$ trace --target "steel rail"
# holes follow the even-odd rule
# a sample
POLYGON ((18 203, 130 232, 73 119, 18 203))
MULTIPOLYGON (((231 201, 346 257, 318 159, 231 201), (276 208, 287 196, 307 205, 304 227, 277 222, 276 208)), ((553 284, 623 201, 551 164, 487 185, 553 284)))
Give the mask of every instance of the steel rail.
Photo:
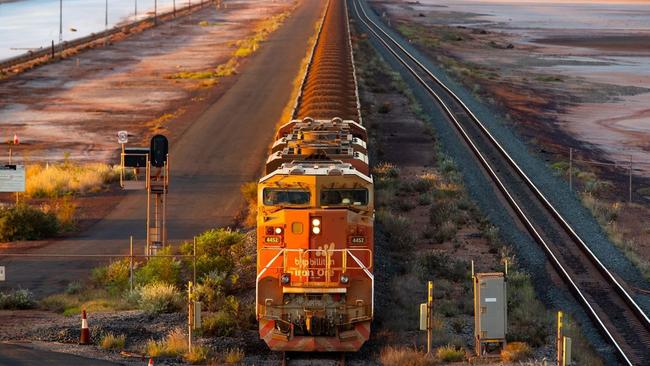
POLYGON ((531 180, 508 154, 482 123, 465 104, 462 100, 434 75, 417 59, 370 18, 361 4, 353 1, 355 11, 359 19, 396 58, 402 63, 439 103, 461 134, 499 188, 536 241, 542 245, 556 267, 573 289, 589 312, 618 351, 627 364, 633 365, 628 356, 604 324, 602 320, 544 240, 494 171, 478 148, 443 100, 407 62, 389 45, 387 41, 364 20, 359 11, 359 7, 365 18, 381 32, 432 79, 459 103, 467 114, 480 128, 511 166, 552 214, 574 241, 580 244, 583 250, 609 282, 614 284, 617 291, 647 329, 650 322, 647 316, 609 271, 605 267, 573 229, 551 204, 531 180))

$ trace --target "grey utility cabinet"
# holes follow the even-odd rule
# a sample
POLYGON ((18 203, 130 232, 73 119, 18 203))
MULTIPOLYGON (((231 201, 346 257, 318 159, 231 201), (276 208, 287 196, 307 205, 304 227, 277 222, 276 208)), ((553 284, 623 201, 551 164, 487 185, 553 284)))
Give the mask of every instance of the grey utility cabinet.
POLYGON ((503 273, 478 273, 473 277, 474 287, 475 332, 475 341, 476 351, 478 355, 484 354, 490 345, 504 346, 506 341, 507 327, 507 303, 506 280, 503 273))

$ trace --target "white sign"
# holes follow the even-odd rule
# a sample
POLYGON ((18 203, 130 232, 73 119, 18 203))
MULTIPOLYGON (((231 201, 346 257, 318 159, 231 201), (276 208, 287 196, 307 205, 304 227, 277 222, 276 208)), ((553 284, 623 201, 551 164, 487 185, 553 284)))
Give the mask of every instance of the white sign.
POLYGON ((128 132, 126 131, 120 131, 117 133, 118 139, 118 143, 122 144, 126 144, 128 141, 128 132))
POLYGON ((26 178, 24 165, 0 165, 0 192, 25 192, 25 182, 26 178))
POLYGON ((0 282, 3 281, 5 281, 5 268, 4 266, 0 266, 0 282))
POLYGON ((497 299, 495 298, 485 298, 485 302, 488 303, 496 303, 497 301, 497 299))

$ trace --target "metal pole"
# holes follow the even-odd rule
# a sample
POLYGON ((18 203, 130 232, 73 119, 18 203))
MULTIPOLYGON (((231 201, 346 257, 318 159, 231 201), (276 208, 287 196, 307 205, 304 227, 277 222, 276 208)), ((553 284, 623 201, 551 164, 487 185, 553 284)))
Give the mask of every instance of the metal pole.
POLYGON ((173 15, 175 18, 176 14, 176 4, 175 0, 173 0, 173 15))
POLYGON ((157 0, 155 0, 154 3, 154 24, 157 24, 157 0))
POLYGON ((62 4, 63 0, 60 0, 60 11, 59 22, 60 20, 59 29, 59 42, 62 42, 62 4))
POLYGON ((12 162, 12 157, 13 153, 12 152, 12 148, 9 148, 9 163, 11 166, 12 162))
POLYGON ((135 4, 134 15, 135 20, 137 20, 137 15, 138 11, 137 0, 135 0, 135 4))
POLYGON ((195 236, 193 240, 193 282, 196 283, 196 241, 197 243, 196 236, 195 236))
POLYGON ((130 290, 133 291, 133 277, 134 273, 133 268, 133 236, 130 236, 130 290))
POLYGON ((632 201, 632 182, 633 176, 632 178, 633 170, 633 162, 632 157, 630 154, 629 171, 629 195, 628 199, 630 204, 632 201))
POLYGON ((52 39, 51 46, 51 58, 54 58, 55 54, 54 42, 52 39))
POLYGON ((105 0, 105 29, 109 28, 108 27, 108 0, 105 0))
POLYGON ((193 306, 192 302, 193 298, 193 289, 192 287, 193 283, 189 281, 188 286, 188 352, 192 353, 192 341, 193 315, 193 306))
POLYGON ((569 172, 569 187, 571 192, 573 190, 572 186, 573 168, 573 162, 572 164, 573 158, 573 150, 571 147, 569 150, 570 155, 569 172))
POLYGON ((427 309, 427 355, 431 355, 432 340, 433 318, 432 310, 433 308, 433 282, 428 280, 428 286, 427 309))
POLYGON ((557 316, 557 334, 556 338, 557 354, 557 359, 558 365, 561 365, 561 363, 563 359, 562 350, 563 352, 563 338, 562 340, 563 332, 563 313, 562 311, 558 311, 557 316))

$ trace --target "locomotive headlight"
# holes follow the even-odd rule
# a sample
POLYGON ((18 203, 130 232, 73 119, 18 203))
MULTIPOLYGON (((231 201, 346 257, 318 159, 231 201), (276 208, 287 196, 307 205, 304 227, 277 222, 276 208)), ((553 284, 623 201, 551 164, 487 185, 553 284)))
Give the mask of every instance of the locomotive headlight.
POLYGON ((312 226, 312 230, 313 234, 314 234, 318 235, 321 231, 320 227, 316 226, 314 226, 313 228, 312 226))
POLYGON ((312 221, 312 226, 317 227, 319 227, 321 223, 320 219, 318 218, 314 218, 312 221))
POLYGON ((281 227, 276 227, 275 230, 275 234, 279 235, 282 234, 283 230, 281 227))
POLYGON ((290 283, 291 279, 291 275, 288 273, 283 273, 280 279, 282 284, 284 285, 288 285, 290 283))
POLYGON ((349 276, 345 274, 342 274, 340 277, 340 282, 343 284, 348 284, 349 282, 349 276))

